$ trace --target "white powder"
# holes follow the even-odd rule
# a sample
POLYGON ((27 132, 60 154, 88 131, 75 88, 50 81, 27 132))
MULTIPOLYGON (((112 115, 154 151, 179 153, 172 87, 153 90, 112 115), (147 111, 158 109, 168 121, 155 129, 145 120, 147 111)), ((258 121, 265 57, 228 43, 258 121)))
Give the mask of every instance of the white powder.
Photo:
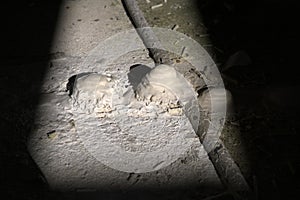
POLYGON ((141 101, 145 101, 146 103, 155 102, 156 104, 161 106, 163 110, 167 111, 173 115, 183 115, 182 106, 180 103, 179 96, 182 94, 177 94, 173 91, 183 93, 183 86, 180 82, 179 75, 174 68, 167 65, 160 65, 156 67, 142 79, 142 82, 138 85, 136 93, 136 98, 141 101))
POLYGON ((147 103, 154 102, 167 112, 172 115, 181 115, 184 113, 188 117, 192 124, 195 131, 197 129, 199 121, 199 109, 197 101, 196 93, 194 92, 193 88, 181 74, 176 71, 173 67, 166 65, 161 65, 157 66, 146 75, 138 86, 136 91, 136 95, 137 99, 143 101, 147 103))
POLYGON ((94 73, 90 73, 77 78, 74 85, 72 97, 74 105, 78 106, 82 110, 86 111, 89 113, 93 112, 93 111, 101 113, 106 113, 111 111, 112 105, 112 101, 111 103, 113 88, 112 89, 113 83, 111 76, 94 73))

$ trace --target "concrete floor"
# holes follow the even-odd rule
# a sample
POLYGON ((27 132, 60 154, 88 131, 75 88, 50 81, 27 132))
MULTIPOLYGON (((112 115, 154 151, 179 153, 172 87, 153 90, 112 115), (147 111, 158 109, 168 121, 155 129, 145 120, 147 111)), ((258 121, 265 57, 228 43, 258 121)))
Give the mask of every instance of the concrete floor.
MULTIPOLYGON (((142 8, 151 24, 158 27, 174 28, 183 33, 187 34, 203 45, 221 68, 229 57, 237 51, 244 51, 250 56, 252 63, 246 67, 234 66, 222 74, 226 80, 226 86, 230 88, 235 99, 237 115, 235 119, 228 122, 222 138, 255 192, 256 199, 298 199, 298 182, 296 178, 298 162, 298 144, 297 135, 299 120, 298 114, 297 91, 298 78, 294 61, 297 56, 296 35, 295 26, 297 17, 293 16, 297 7, 289 1, 283 3, 264 1, 246 1, 246 7, 239 1, 184 1, 168 0, 161 8, 151 9, 151 6, 162 2, 154 0, 149 4, 145 1, 139 0, 142 8), (199 19, 204 19, 204 23, 191 19, 187 20, 189 15, 199 19), (213 45, 207 39, 208 35, 213 41, 213 45), (286 10, 290 11, 283 15, 279 14, 286 10), (196 6, 192 6, 188 2, 193 2, 196 6), (198 15, 200 9, 203 16, 198 15)), ((18 3, 3 3, 3 9, 10 12, 10 18, 4 11, 1 14, 5 28, 0 32, 5 39, 1 54, 3 69, 0 73, 1 117, 0 126, 1 130, 0 143, 0 178, 2 197, 9 199, 41 199, 124 198, 143 198, 149 194, 161 196, 160 190, 149 188, 145 190, 136 188, 125 192, 116 187, 110 191, 98 191, 81 188, 75 193, 56 192, 49 190, 47 180, 27 151, 27 139, 33 127, 37 102, 45 109, 52 109, 54 122, 59 118, 62 122, 60 127, 53 127, 47 122, 43 127, 51 127, 45 131, 41 138, 42 142, 52 145, 60 138, 74 150, 71 154, 76 154, 78 147, 71 142, 76 141, 76 136, 67 134, 72 128, 72 121, 65 121, 65 115, 54 116, 63 110, 53 109, 55 101, 64 99, 66 81, 74 74, 81 72, 80 65, 88 55, 100 42, 114 34, 132 27, 119 1, 81 1, 65 1, 62 5, 58 0, 49 2, 31 0, 18 3), (56 19, 62 19, 68 23, 61 23, 56 29, 56 19), (39 100, 41 95, 45 101, 39 100), (89 5, 96 9, 89 9, 89 5)), ((215 185, 204 185, 200 188, 187 188, 170 187, 163 192, 167 197, 181 195, 189 199, 200 199, 216 193, 215 185)), ((129 62, 149 64, 149 59, 145 52, 138 52, 139 58, 134 51, 129 62)), ((134 185, 140 181, 144 183, 139 174, 124 173, 120 175, 134 185)), ((70 158, 59 153, 60 165, 64 170, 70 158)), ((212 199, 233 199, 224 193, 219 196, 212 197, 212 199)), ((73 185, 53 178, 53 182, 62 183, 56 187, 73 185)), ((59 152, 59 148, 49 148, 45 155, 59 152)), ((75 179, 87 175, 85 170, 79 171, 75 179)), ((167 174, 157 175, 165 182, 169 182, 167 174)), ((215 172, 211 170, 212 182, 216 180, 215 172)), ((203 169, 196 168, 190 175, 203 169)), ((45 158, 51 162, 57 157, 45 158)), ((91 156, 82 159, 93 160, 91 156)), ((73 171, 59 171, 68 174, 73 171)), ((185 163, 184 159, 179 161, 185 163)))
MULTIPOLYGON (((124 51, 123 56, 112 63, 108 62, 104 69, 84 64, 93 56, 90 52, 100 44, 104 44, 104 52, 114 52, 116 55, 118 44, 103 43, 104 40, 128 29, 132 29, 132 25, 124 11, 122 4, 118 1, 102 0, 104 1, 90 0, 86 1, 65 1, 61 6, 58 25, 52 45, 51 52, 64 52, 62 56, 52 60, 51 68, 47 70, 42 88, 42 99, 37 109, 34 128, 28 143, 28 148, 33 158, 44 174, 50 187, 56 190, 70 191, 85 190, 110 190, 119 189, 123 190, 148 189, 154 189, 161 192, 169 188, 179 188, 184 189, 212 187, 214 189, 203 191, 202 196, 212 195, 221 192, 223 187, 204 149, 196 135, 190 145, 189 150, 185 150, 183 154, 171 164, 161 169, 145 173, 134 173, 118 171, 106 166, 89 153, 88 148, 79 136, 80 128, 83 124, 84 114, 74 112, 69 96, 65 89, 68 79, 73 75, 85 72, 106 72, 113 68, 114 73, 124 74, 129 73, 129 67, 135 64, 148 64, 152 62, 140 41, 127 41, 133 43, 140 43, 139 50, 128 52, 124 51), (105 48, 113 48, 109 51, 105 48)), ((97 125, 88 124, 87 132, 94 131, 97 125)), ((110 54, 106 57, 98 53, 100 59, 109 60, 110 54)), ((124 43, 120 41, 121 49, 124 43)), ((98 151, 102 151, 100 146, 98 151)), ((101 51, 101 47, 97 49, 101 51)))

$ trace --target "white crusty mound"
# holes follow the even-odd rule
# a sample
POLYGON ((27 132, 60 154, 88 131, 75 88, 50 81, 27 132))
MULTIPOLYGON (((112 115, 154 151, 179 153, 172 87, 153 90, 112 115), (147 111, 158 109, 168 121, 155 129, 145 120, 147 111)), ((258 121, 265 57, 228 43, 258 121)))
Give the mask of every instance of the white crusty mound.
POLYGON ((142 80, 138 86, 135 92, 137 100, 146 102, 147 104, 154 103, 172 115, 182 115, 183 113, 187 116, 191 123, 195 131, 197 131, 200 118, 199 113, 199 107, 196 93, 190 83, 178 72, 172 66, 161 64, 152 69, 142 80))
MULTIPOLYGON (((113 110, 118 109, 132 110, 124 104, 125 99, 132 105, 137 101, 147 106, 159 107, 160 113, 166 112, 172 116, 181 116, 185 114, 191 122, 195 131, 197 129, 199 121, 199 112, 198 103, 196 95, 197 95, 191 86, 177 70, 171 66, 162 64, 153 68, 140 82, 135 92, 135 98, 131 98, 131 95, 125 98, 122 94, 125 92, 119 91, 124 85, 123 81, 113 80, 111 76, 95 73, 83 74, 78 76, 74 84, 72 97, 74 108, 84 113, 96 113, 100 117, 106 117, 111 114, 113 114, 113 110)), ((126 94, 131 92, 132 89, 128 88, 126 94)))
POLYGON ((136 95, 137 100, 141 101, 145 101, 147 103, 154 102, 173 115, 180 115, 183 113, 182 109, 182 105, 180 105, 179 96, 183 95, 185 89, 181 82, 181 78, 177 71, 173 67, 166 65, 162 64, 157 66, 152 70, 143 78, 141 83, 137 86, 136 95))
POLYGON ((112 107, 112 99, 113 87, 112 89, 114 83, 111 76, 95 73, 92 73, 78 76, 74 84, 72 97, 74 105, 78 107, 83 111, 90 113, 94 111, 99 113, 103 113, 110 112, 112 107))

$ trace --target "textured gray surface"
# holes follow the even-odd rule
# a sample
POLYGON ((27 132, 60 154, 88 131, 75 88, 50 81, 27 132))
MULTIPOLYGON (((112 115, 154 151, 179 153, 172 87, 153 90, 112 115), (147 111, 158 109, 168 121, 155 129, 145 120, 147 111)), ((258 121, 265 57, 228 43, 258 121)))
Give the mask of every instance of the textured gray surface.
MULTIPOLYGON (((95 66, 86 66, 82 64, 88 53, 101 41, 119 31, 128 29, 131 25, 119 1, 101 1, 101 2, 89 0, 76 2, 66 1, 62 9, 68 6, 68 10, 62 10, 61 23, 57 30, 56 37, 53 47, 53 52, 66 52, 61 58, 52 61, 52 65, 45 78, 42 88, 43 97, 38 107, 35 124, 28 146, 32 156, 41 169, 51 187, 58 190, 99 189, 136 189, 181 187, 185 188, 192 187, 203 187, 210 186, 221 189, 222 185, 211 163, 198 138, 192 139, 192 145, 182 156, 170 165, 157 171, 139 174, 134 178, 129 178, 133 174, 115 170, 106 166, 93 157, 89 152, 78 134, 76 117, 81 118, 73 113, 71 101, 65 89, 68 78, 75 74, 92 71, 97 71, 95 66), (86 12, 85 6, 89 6, 90 11, 86 12)), ((120 66, 127 66, 129 67, 122 70, 126 77, 130 66, 139 63, 147 64, 152 63, 144 50, 131 52, 107 66, 107 69, 117 71, 120 66)), ((90 129, 97 129, 97 126, 90 125, 90 129)), ((98 58, 99 62, 107 62, 102 58, 98 58)), ((82 114, 83 118, 87 116, 87 122, 89 116, 82 114)), ((112 48, 106 46, 102 48, 112 48)))
MULTIPOLYGON (((53 61, 50 77, 57 73, 55 81, 51 79, 45 82, 44 89, 44 94, 40 103, 36 117, 34 129, 28 144, 29 149, 34 159, 41 169, 46 177, 49 184, 56 189, 67 189, 72 190, 80 188, 124 188, 131 187, 131 182, 126 180, 131 173, 121 172, 110 168, 106 166, 93 157, 86 149, 81 138, 78 135, 77 124, 83 125, 85 123, 81 120, 86 120, 87 131, 97 129, 97 125, 88 123, 90 115, 75 113, 71 111, 72 103, 71 99, 65 91, 66 82, 68 75, 64 76, 61 71, 62 67, 67 65, 71 68, 75 67, 80 61, 77 57, 53 61)), ((200 186, 213 185, 221 188, 221 184, 207 155, 196 136, 192 141, 191 149, 187 150, 179 159, 169 166, 162 169, 156 172, 141 174, 141 180, 134 187, 165 187, 189 185, 198 185, 200 186)), ((66 67, 64 74, 68 74, 66 67)))

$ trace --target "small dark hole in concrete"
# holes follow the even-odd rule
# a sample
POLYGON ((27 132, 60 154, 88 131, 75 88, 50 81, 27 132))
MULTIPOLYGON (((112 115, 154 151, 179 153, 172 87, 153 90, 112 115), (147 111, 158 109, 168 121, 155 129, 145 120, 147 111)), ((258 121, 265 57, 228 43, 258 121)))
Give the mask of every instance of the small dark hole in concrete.
POLYGON ((74 75, 68 79, 68 82, 66 86, 66 91, 69 91, 69 95, 70 97, 73 93, 73 89, 76 78, 77 75, 74 75))
POLYGON ((204 87, 203 87, 197 90, 198 95, 201 95, 204 91, 208 89, 208 87, 206 86, 204 87))
POLYGON ((70 97, 73 93, 73 90, 76 79, 77 78, 81 77, 85 75, 93 73, 94 72, 86 72, 78 74, 71 76, 68 80, 68 82, 66 86, 66 92, 70 91, 69 92, 68 96, 69 95, 70 97))
POLYGON ((141 81, 144 76, 149 72, 151 71, 151 68, 145 65, 139 64, 137 64, 130 67, 130 72, 128 74, 128 79, 134 90, 135 90, 137 86, 141 81))

